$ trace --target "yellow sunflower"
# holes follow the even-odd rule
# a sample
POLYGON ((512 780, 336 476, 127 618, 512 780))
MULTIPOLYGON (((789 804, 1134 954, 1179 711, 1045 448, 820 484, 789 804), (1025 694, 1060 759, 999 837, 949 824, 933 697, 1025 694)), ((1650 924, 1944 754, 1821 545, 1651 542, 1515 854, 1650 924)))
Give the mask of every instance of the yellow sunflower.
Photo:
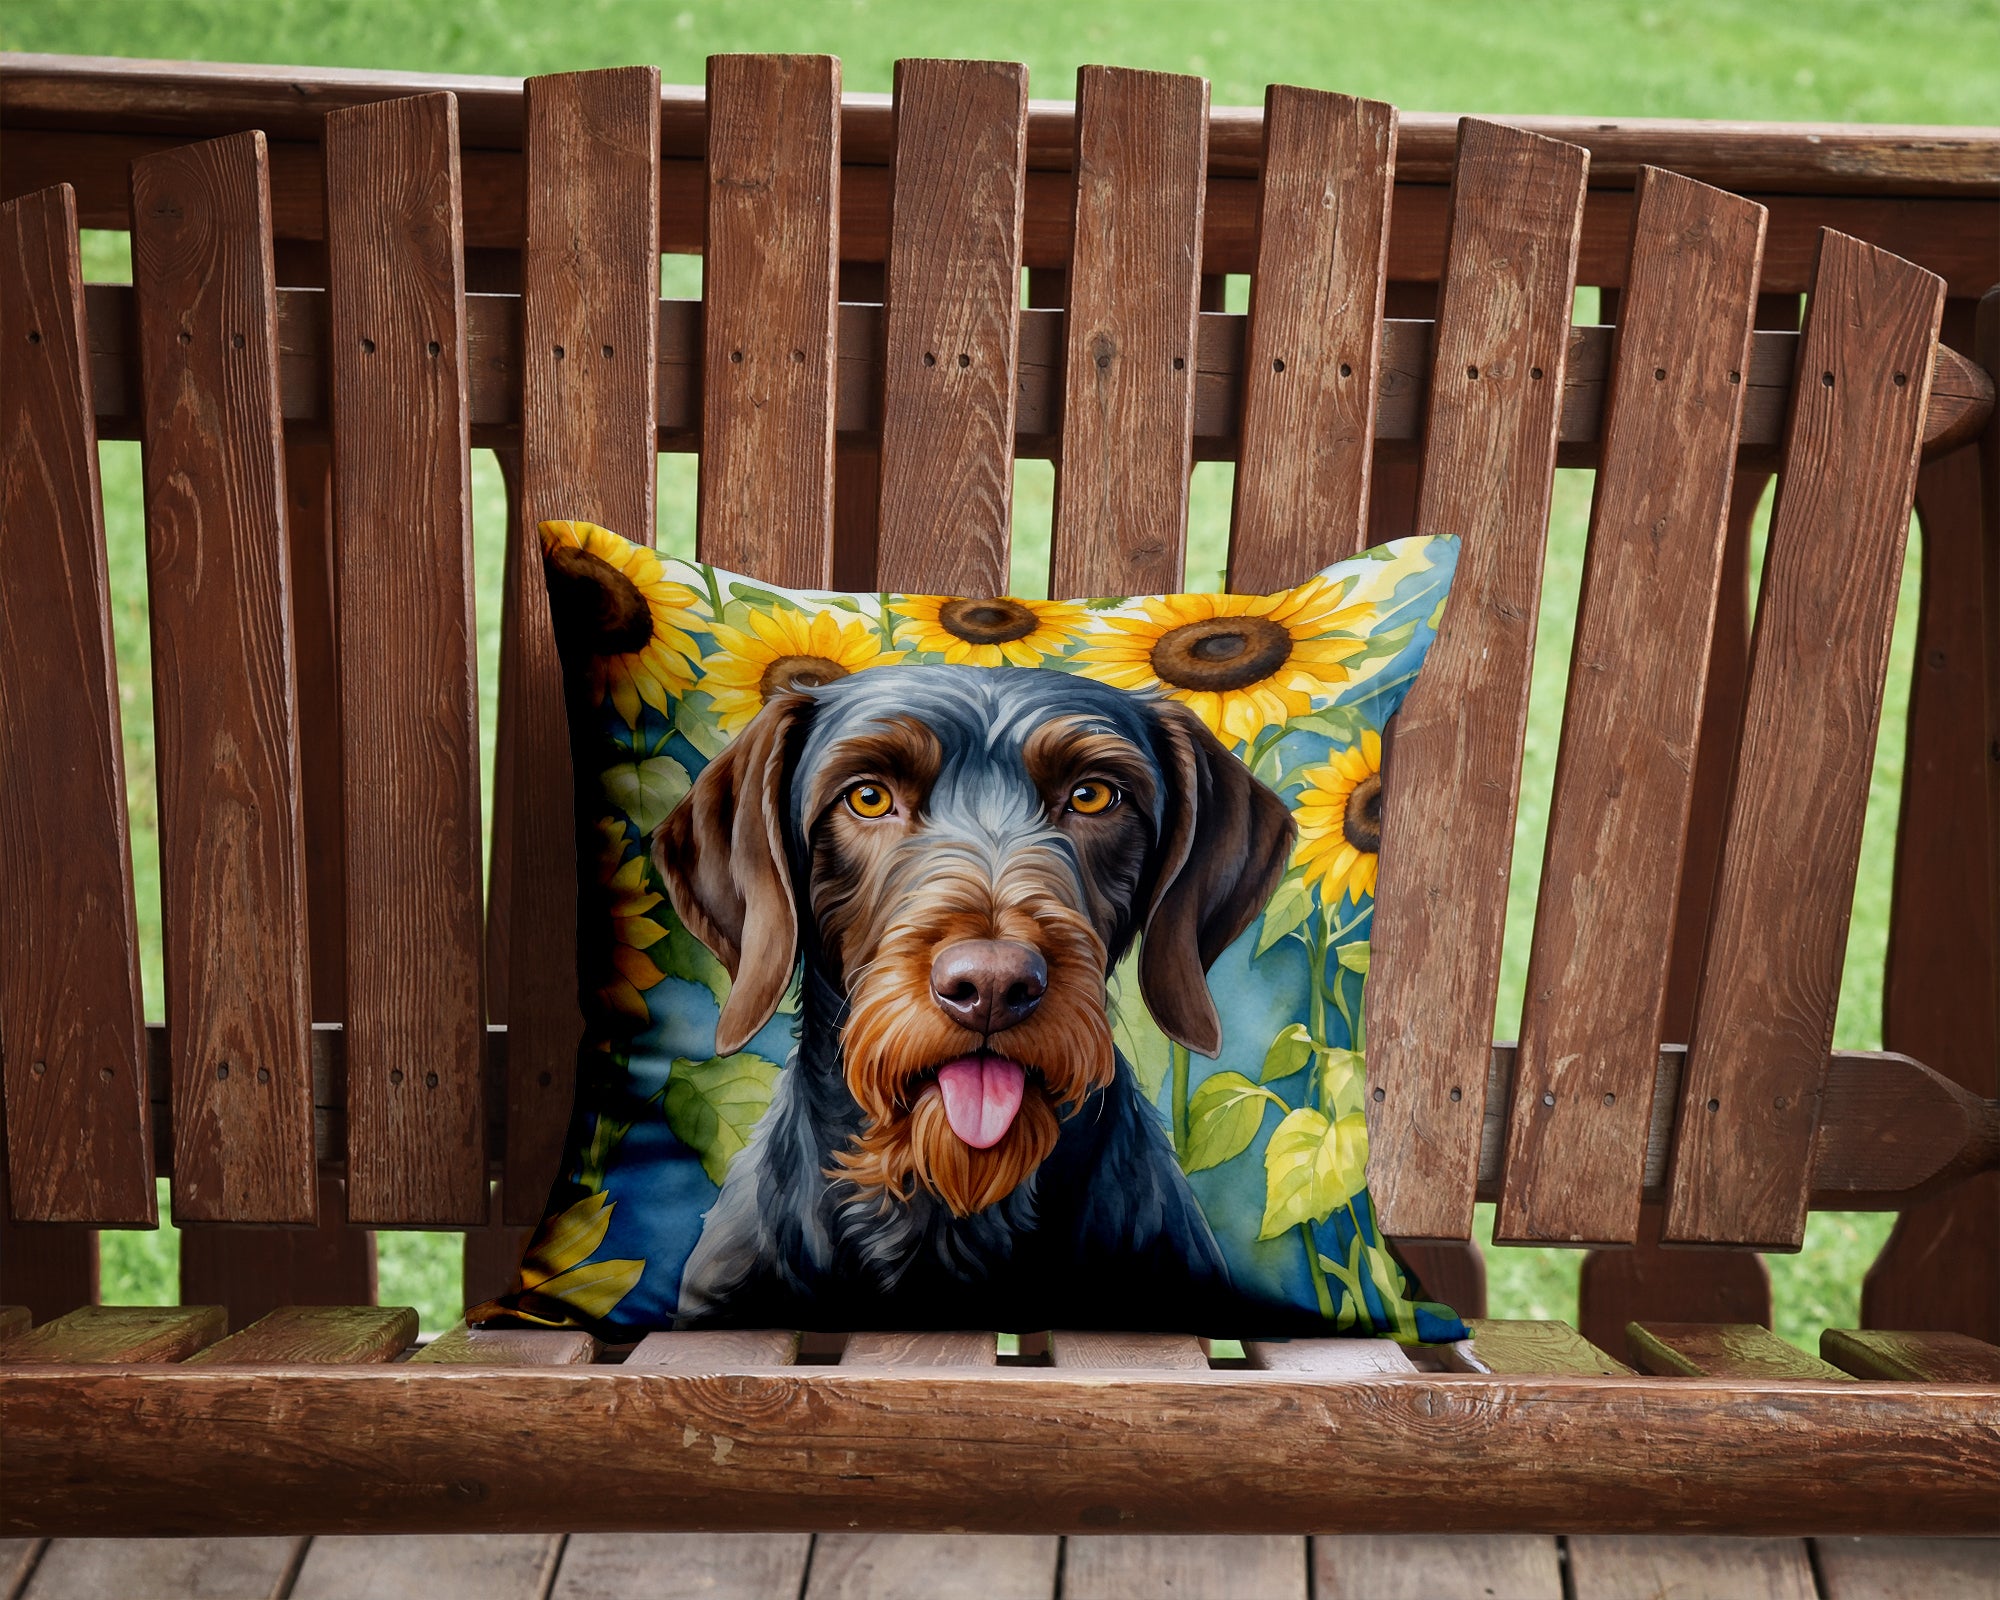
POLYGON ((650 1012, 644 994, 662 981, 663 975, 645 953, 668 935, 668 929, 650 914, 664 898, 650 888, 646 876, 647 857, 642 853, 620 863, 624 847, 623 824, 611 822, 600 824, 607 838, 600 871, 609 892, 607 907, 613 928, 612 963, 616 976, 599 990, 599 997, 608 1007, 641 1023, 650 1023, 650 1012))
POLYGON ((1365 641, 1353 633, 1371 612, 1366 605, 1342 605, 1344 586, 1318 576, 1298 589, 1272 595, 1191 594, 1143 599, 1140 615, 1105 614, 1099 631, 1074 659, 1103 681, 1128 689, 1158 688, 1189 706, 1219 737, 1245 745, 1264 728, 1310 711, 1314 693, 1328 693, 1352 677, 1343 663, 1363 650, 1365 641))
POLYGON ((1307 884, 1319 886, 1322 903, 1331 907, 1344 896, 1356 902, 1375 891, 1381 830, 1381 742, 1378 733, 1364 730, 1360 744, 1335 752, 1328 763, 1302 773, 1305 787, 1293 812, 1300 832, 1295 861, 1302 867, 1307 884))
POLYGON ((896 643, 914 650, 942 654, 946 663, 990 667, 1005 664, 1031 668, 1060 651, 1088 625, 1088 609, 1073 604, 1002 597, 975 599, 934 596, 906 596, 897 600, 895 610, 906 619, 897 629, 896 643))
POLYGON ((751 610, 748 632, 718 622, 711 627, 719 652, 704 661, 702 686, 709 694, 722 731, 732 736, 755 716, 769 695, 788 689, 818 686, 870 666, 894 664, 903 658, 904 651, 885 651, 874 625, 859 616, 830 607, 811 612, 787 607, 769 611, 751 610))
POLYGON ((601 700, 607 691, 627 726, 637 726, 642 702, 665 714, 669 698, 693 685, 700 649, 685 629, 706 627, 693 589, 665 577, 665 567, 653 550, 629 542, 592 523, 577 521, 546 521, 539 525, 552 581, 552 601, 592 629, 592 691, 601 700))

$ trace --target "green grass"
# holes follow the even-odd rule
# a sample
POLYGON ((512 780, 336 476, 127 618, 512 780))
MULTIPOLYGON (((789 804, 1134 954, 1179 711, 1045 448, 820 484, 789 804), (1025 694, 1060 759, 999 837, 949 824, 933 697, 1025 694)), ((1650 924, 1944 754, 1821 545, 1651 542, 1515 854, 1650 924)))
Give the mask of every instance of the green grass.
MULTIPOLYGON (((976 10, 904 0, 658 4, 610 0, 424 0, 45 0, 0 16, 0 45, 20 50, 510 74, 654 61, 669 81, 700 83, 707 53, 734 50, 820 50, 840 55, 848 89, 887 91, 897 56, 984 55, 1027 61, 1035 94, 1069 98, 1077 65, 1096 61, 1207 74, 1216 103, 1257 103, 1270 79, 1379 96, 1410 110, 1952 123, 1989 121, 2000 98, 2000 0, 1630 3, 1619 0, 1403 0, 1397 5, 1265 3, 1252 7, 1155 0, 1029 0, 976 10)), ((1556 485, 1496 1031, 1509 1036, 1517 1023, 1591 489, 1588 474, 1564 471, 1556 485)), ((158 885, 140 463, 134 444, 102 446, 107 531, 149 1016, 160 1014, 158 885)), ((1836 1042, 1849 1049, 1879 1045, 1881 979, 1915 600, 1915 548, 1905 581, 1842 992, 1836 1042)), ((1856 1319, 1860 1276, 1887 1232, 1888 1218, 1820 1215, 1799 1256, 1771 1258, 1779 1331, 1810 1346, 1820 1327, 1856 1319)), ((382 1235, 382 1298, 417 1305, 432 1328, 456 1314, 455 1235, 382 1235)), ((1572 1252, 1494 1248, 1488 1256, 1495 1315, 1574 1316, 1579 1257, 1572 1252)), ((496 662, 502 490, 490 455, 474 456, 482 739, 490 763, 496 662)), ((176 1237, 166 1229, 104 1235, 105 1298, 157 1303, 175 1298, 176 1237)), ((1231 468, 1211 463, 1194 473, 1188 566, 1190 588, 1217 585, 1226 547, 1231 468)), ((1043 585, 1053 478, 1048 463, 1022 462, 1017 474, 1015 583, 1029 593, 1043 585)), ((670 549, 692 548, 694 461, 666 456, 660 466, 660 537, 670 549)), ((103 281, 126 277, 123 237, 97 234, 86 241, 87 276, 103 281)), ((666 293, 698 294, 696 263, 669 260, 666 293)), ((1490 1246, 1491 1208, 1481 1207, 1479 1233, 1490 1246)))

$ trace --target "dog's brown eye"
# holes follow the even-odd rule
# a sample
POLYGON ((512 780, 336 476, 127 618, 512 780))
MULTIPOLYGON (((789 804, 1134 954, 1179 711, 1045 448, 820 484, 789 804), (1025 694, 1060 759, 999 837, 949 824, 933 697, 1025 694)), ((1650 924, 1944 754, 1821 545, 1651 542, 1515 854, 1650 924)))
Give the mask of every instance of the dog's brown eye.
POLYGON ((1101 780, 1088 780, 1074 786, 1069 793, 1068 806, 1070 810, 1085 815, 1097 815, 1109 809, 1120 799, 1120 792, 1112 785, 1101 780))
POLYGON ((845 798, 851 810, 862 818, 873 819, 886 815, 894 806, 894 796, 886 786, 872 782, 854 784, 846 793, 845 798))

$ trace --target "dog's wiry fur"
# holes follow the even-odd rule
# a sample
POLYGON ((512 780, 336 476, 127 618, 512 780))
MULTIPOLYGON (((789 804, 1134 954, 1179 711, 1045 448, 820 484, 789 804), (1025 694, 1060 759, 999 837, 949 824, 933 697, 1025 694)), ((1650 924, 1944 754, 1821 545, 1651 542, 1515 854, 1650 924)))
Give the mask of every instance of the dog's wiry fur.
POLYGON ((1209 1055, 1221 1044, 1205 968, 1257 915, 1283 872, 1294 832, 1287 809, 1183 707, 1048 669, 888 667, 773 697, 658 831, 654 853, 677 913, 728 965, 734 985, 718 1026, 717 1052, 739 1050, 770 1017, 802 963, 797 1050, 748 1146, 736 1159, 683 1276, 680 1323, 1044 1327, 1054 1321, 1197 1327, 1235 1316, 1222 1257, 1131 1069, 1114 1048, 1106 1002, 1107 975, 1137 939, 1143 996, 1166 1034, 1209 1055), (1038 955, 1047 984, 1025 1011, 983 1036, 937 999, 932 962, 960 941, 1006 941, 1038 955), (953 1131, 936 1074, 941 1064, 986 1051, 1027 1068, 1020 1110, 991 1148, 976 1148, 953 1131), (890 815, 865 818, 842 799, 864 781, 895 796, 890 815), (1086 780, 1112 785, 1119 802, 1086 816, 1065 801, 1086 780))

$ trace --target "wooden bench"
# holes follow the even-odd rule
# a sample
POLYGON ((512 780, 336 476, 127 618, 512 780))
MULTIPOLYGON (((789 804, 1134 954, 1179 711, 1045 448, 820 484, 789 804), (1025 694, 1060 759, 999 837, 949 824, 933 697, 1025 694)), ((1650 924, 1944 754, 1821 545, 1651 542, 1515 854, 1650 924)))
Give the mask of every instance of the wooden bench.
MULTIPOLYGON (((1632 159, 1593 192, 1583 144, 1492 121, 1421 127, 1413 164, 1389 106, 1277 88, 1260 114, 1211 114, 1201 79, 1086 68, 1074 109, 1030 108, 1018 66, 904 62, 893 105, 848 105, 825 57, 715 59, 704 95, 635 68, 494 86, 8 59, 0 82, 0 799, 0 1008, 11 1212, 0 1267, 31 1311, 0 1322, 0 1533, 850 1529, 1073 1533, 1723 1530, 1747 1534, 1991 1532, 1999 1466, 2000 1276, 1988 662, 2000 300, 1987 300, 1976 349, 1964 303, 2000 276, 2000 139, 1968 132, 1907 158, 1949 197, 1770 206, 1728 190, 1691 136, 1650 135, 1692 178, 1632 159), (414 1351, 411 1318, 373 1300, 371 1227, 466 1228, 469 1291, 487 1292, 542 1203, 570 1097, 573 865, 561 703, 530 529, 553 514, 648 532, 660 450, 700 453, 699 555, 776 583, 986 593, 1008 587, 1013 457, 1059 461, 1049 580, 1058 594, 1177 588, 1195 460, 1236 461, 1230 584, 1269 589, 1408 527, 1465 538, 1454 605, 1397 731, 1370 1013, 1372 1182, 1385 1223, 1445 1298, 1481 1310, 1472 1208, 1494 1199, 1502 1239, 1594 1245, 1595 1327, 1479 1322, 1472 1344, 1437 1353, 1334 1340, 1235 1348, 1155 1336, 667 1334, 612 1352, 577 1334, 453 1333, 414 1351), (143 1025, 94 440, 137 435, 146 449, 168 1026, 143 1025), (1596 499, 1520 1044, 1490 1042, 1551 486, 1559 463, 1597 469, 1596 499), (1829 1050, 1909 507, 1924 491, 1927 571, 1890 983, 1892 1052, 1829 1050), (1818 1360, 1773 1338, 1757 1249, 1796 1249, 1809 1208, 1899 1210, 1911 1237, 1879 1267, 1866 1332, 1829 1334, 1818 1360), (467 448, 500 450, 511 498, 491 876, 482 874, 467 448), (95 1307, 92 1228, 152 1225, 164 1173, 183 1229, 183 1308, 95 1307), (78 223, 131 228, 133 286, 81 286, 78 223), (1782 480, 1748 649, 1750 516, 1771 472, 1782 480), (703 300, 660 300, 660 249, 703 253, 703 300), (1580 258, 1614 298, 1615 326, 1571 326, 1580 258), (1900 239, 1945 276, 1823 221, 1900 239), (1231 272, 1253 278, 1248 317, 1221 309, 1231 272)), ((1894 145, 1765 133, 1736 143, 1775 185, 1894 145)))

